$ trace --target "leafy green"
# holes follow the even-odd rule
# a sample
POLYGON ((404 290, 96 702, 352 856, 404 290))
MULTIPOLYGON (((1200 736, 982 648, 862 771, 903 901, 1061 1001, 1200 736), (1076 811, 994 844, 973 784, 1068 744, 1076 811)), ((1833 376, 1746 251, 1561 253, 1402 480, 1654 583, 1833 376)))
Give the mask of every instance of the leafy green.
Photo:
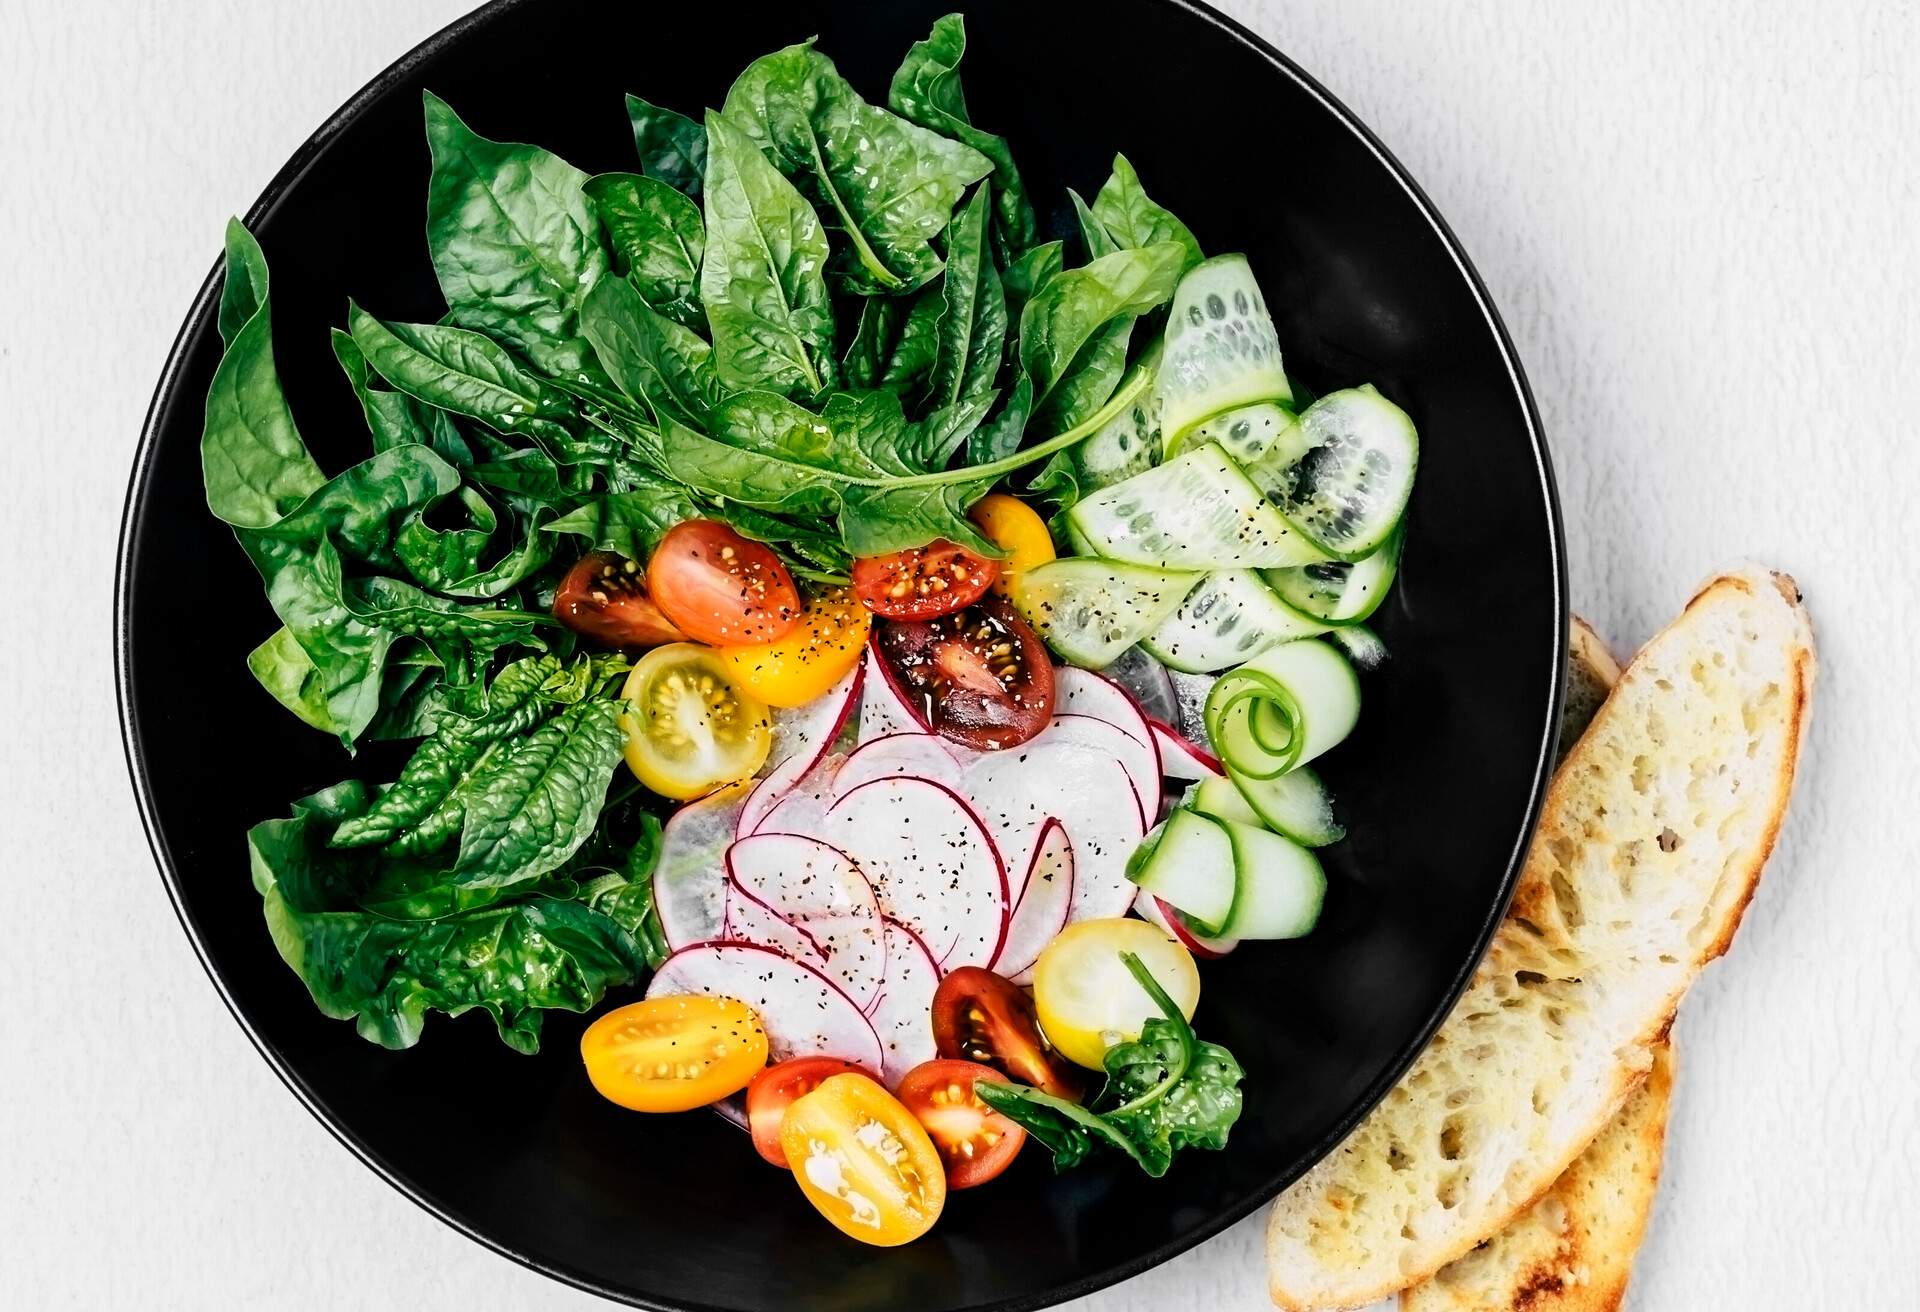
POLYGON ((932 369, 939 354, 941 321, 945 313, 944 285, 934 285, 922 289, 912 301, 897 339, 882 372, 881 385, 900 393, 911 391, 932 369))
POLYGON ((699 426, 724 393, 715 371, 713 350, 697 333, 654 310, 637 290, 624 281, 608 280, 590 292, 582 313, 582 330, 592 343, 600 364, 625 394, 654 413, 699 426))
POLYGON ((1082 346, 1050 394, 1035 421, 1041 433, 1059 432, 1075 426, 1104 404, 1127 369, 1128 350, 1137 317, 1123 314, 1101 327, 1082 346))
POLYGON ((586 292, 609 272, 598 220, 583 187, 588 177, 557 156, 535 146, 491 141, 472 132, 445 102, 427 92, 424 117, 433 161, 428 193, 427 239, 436 272, 454 322, 505 341, 550 375, 572 378, 591 373, 592 354, 577 332, 577 312, 586 292))
POLYGON ((430 406, 477 419, 501 433, 552 434, 559 418, 573 414, 568 396, 519 363, 508 350, 484 334, 449 325, 384 323, 350 302, 349 321, 353 341, 374 371, 402 392, 430 406))
POLYGON ((474 462, 473 452, 448 412, 421 402, 403 393, 371 387, 369 366, 362 351, 349 333, 333 328, 330 335, 334 353, 361 406, 377 452, 412 443, 427 445, 449 462, 464 469, 474 462))
POLYGON ((1064 266, 1064 244, 1057 239, 1032 247, 1007 265, 1002 275, 1003 286, 1011 316, 1018 321, 1034 294, 1061 272, 1064 266))
POLYGON ((634 560, 647 560, 663 535, 678 523, 707 513, 678 485, 659 478, 648 478, 642 486, 588 500, 569 513, 544 526, 549 533, 578 535, 587 539, 592 550, 610 550, 634 560))
POLYGON ((813 210, 744 132, 710 111, 707 117, 708 153, 704 200, 708 250, 702 267, 700 291, 710 325, 716 371, 724 383, 739 389, 766 387, 788 395, 797 389, 817 394, 830 376, 834 325, 824 274, 829 255, 826 234, 813 210))
POLYGON ((972 126, 957 68, 965 52, 964 18, 956 13, 937 19, 928 38, 913 45, 891 82, 888 104, 899 116, 964 143, 991 160, 997 237, 1003 256, 1018 256, 1034 243, 1036 232, 1035 216, 1006 139, 972 126))
POLYGON ((898 292, 922 286, 940 271, 941 262, 929 241, 943 229, 964 188, 992 171, 992 162, 976 150, 865 101, 809 41, 758 58, 741 73, 726 97, 723 114, 771 154, 786 176, 802 179, 845 235, 851 256, 844 269, 856 290, 898 292))
POLYGON ((842 357, 841 365, 844 384, 850 388, 863 389, 879 385, 892 352, 894 335, 899 319, 899 302, 893 298, 874 297, 862 300, 853 338, 842 357))
POLYGON ((1102 1090, 1085 1108, 1030 1088, 986 1082, 975 1089, 983 1101, 1019 1124, 1053 1152, 1057 1172, 1079 1164, 1099 1145, 1127 1153, 1149 1176, 1164 1176, 1177 1152, 1187 1148, 1222 1150, 1242 1108, 1241 1067, 1224 1047, 1199 1041, 1180 1011, 1136 955, 1123 952, 1122 961, 1163 1014, 1146 1022, 1140 1039, 1109 1048, 1105 1058, 1107 1078, 1102 1090))
POLYGON ((982 188, 948 225, 946 245, 947 266, 942 282, 943 312, 939 320, 936 352, 931 381, 931 405, 950 405, 992 390, 1001 365, 1008 322, 1005 299, 987 241, 987 193, 982 188))
POLYGON ((1124 155, 1116 154, 1113 163, 1112 174, 1096 196, 1090 216, 1119 248, 1138 249, 1165 242, 1173 242, 1184 252, 1182 272, 1200 263, 1204 257, 1197 239, 1183 222, 1147 195, 1134 168, 1124 155))
POLYGON ((256 241, 237 220, 231 220, 226 235, 226 276, 220 308, 220 328, 228 343, 209 387, 201 444, 203 479, 209 509, 220 519, 240 529, 273 523, 326 480, 301 438, 284 397, 274 361, 266 264, 256 241))
POLYGON ((1183 266, 1184 252, 1174 243, 1162 243, 1135 250, 1121 250, 1101 257, 1084 266, 1057 273, 1037 289, 1022 311, 1019 348, 1021 363, 1034 381, 1036 396, 1042 400, 1066 374, 1083 346, 1103 327, 1118 317, 1139 315, 1170 301, 1183 266))
POLYGON ((674 111, 654 105, 630 93, 626 98, 626 106, 636 151, 644 174, 661 180, 688 196, 699 196, 706 167, 707 137, 701 125, 674 111))
POLYGON ((706 239, 700 210, 687 196, 661 180, 628 173, 594 176, 584 185, 604 224, 614 252, 616 268, 651 307, 687 327, 704 327, 705 318, 698 302, 698 279, 706 239))
POLYGON ((1069 189, 1068 194, 1075 213, 1083 245, 1090 260, 1109 254, 1122 248, 1107 231, 1077 191, 1069 189))
POLYGON ((502 537, 500 516, 477 488, 462 487, 457 496, 466 513, 466 525, 441 529, 426 522, 432 506, 413 513, 395 535, 393 548, 410 575, 424 588, 455 598, 497 598, 541 570, 551 557, 553 542, 538 531, 541 520, 551 515, 545 508, 536 509, 523 519, 516 517, 505 536, 509 544, 489 566, 482 564, 502 537))

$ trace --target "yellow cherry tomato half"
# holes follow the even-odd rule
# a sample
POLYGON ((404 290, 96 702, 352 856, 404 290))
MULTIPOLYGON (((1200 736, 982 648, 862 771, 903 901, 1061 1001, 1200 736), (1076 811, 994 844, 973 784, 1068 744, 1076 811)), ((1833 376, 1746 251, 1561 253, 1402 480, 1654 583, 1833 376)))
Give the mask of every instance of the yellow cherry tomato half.
POLYGON ((679 1112, 711 1104, 744 1088, 767 1063, 768 1040, 757 1014, 744 1003, 724 996, 682 995, 653 998, 620 1007, 599 1017, 582 1035, 581 1052, 590 1082, 600 1094, 622 1107, 641 1112, 679 1112))
POLYGON ((620 719, 627 736, 625 756, 632 773, 646 787, 667 798, 688 801, 755 774, 765 762, 771 747, 771 716, 765 704, 738 686, 731 666, 712 649, 686 642, 653 648, 631 671, 621 693, 628 704, 620 719))
POLYGON ((810 598, 795 630, 769 643, 719 647, 717 652, 741 687, 767 705, 786 708, 802 706, 825 694, 860 661, 871 621, 870 612, 846 589, 832 589, 810 598))
POLYGON ((1050 532, 1041 516, 1022 501, 1003 493, 991 493, 975 504, 968 514, 982 534, 1008 554, 1000 563, 1000 576, 991 589, 1001 595, 1009 595, 1010 580, 1021 572, 1056 559, 1056 553, 1050 532))
POLYGON ((788 1106, 781 1124, 780 1145, 804 1195, 832 1224, 855 1239, 878 1246, 901 1246, 925 1234, 939 1217, 947 1197, 946 1169, 926 1130, 901 1102, 866 1075, 836 1074, 788 1106))
POLYGON ((1060 932, 1041 954, 1033 970, 1034 1003, 1041 1029, 1052 1046, 1076 1064, 1101 1071, 1108 1047, 1139 1038, 1145 1021, 1163 1014, 1120 957, 1133 952, 1189 1020, 1200 996, 1200 977, 1191 953, 1169 934, 1146 921, 1116 918, 1083 921, 1060 932))

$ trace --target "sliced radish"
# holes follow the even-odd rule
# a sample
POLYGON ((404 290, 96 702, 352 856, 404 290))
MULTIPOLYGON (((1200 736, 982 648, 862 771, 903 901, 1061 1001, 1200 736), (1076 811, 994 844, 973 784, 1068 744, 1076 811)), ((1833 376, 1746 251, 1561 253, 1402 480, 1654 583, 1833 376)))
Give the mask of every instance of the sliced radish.
MULTIPOLYGON (((1031 746, 982 755, 966 773, 966 788, 1003 850, 1013 854, 1014 870, 1029 870, 1041 828, 1049 817, 1058 818, 1071 842, 1074 856, 1074 889, 1068 922, 1123 915, 1135 891, 1125 874, 1126 862, 1148 829, 1144 810, 1124 767, 1113 757, 1074 743, 1059 742, 1035 748, 1031 746)), ((1015 890, 1016 903, 1025 890, 1015 890)))
MULTIPOLYGON (((758 907, 783 922, 812 948, 811 960, 864 1010, 876 995, 884 977, 885 952, 879 908, 871 883, 846 854, 815 838, 792 834, 763 832, 735 842, 726 854, 729 880, 729 933, 733 933, 735 911, 758 907)), ((787 935, 759 924, 749 910, 748 918, 775 939, 768 945, 782 948, 787 935)), ((763 941, 751 934, 742 935, 748 941, 763 941)))
POLYGON ((1156 925, 1182 943, 1197 959, 1206 960, 1217 959, 1232 951, 1239 943, 1238 939, 1226 937, 1210 938, 1199 935, 1183 922, 1176 911, 1147 889, 1138 889, 1134 910, 1144 919, 1156 925))
POLYGON ((882 1047, 872 1025, 845 993, 814 968, 764 946, 727 942, 692 945, 673 954, 656 972, 647 990, 648 997, 696 994, 731 997, 755 1009, 766 1032, 772 1061, 807 1055, 828 1055, 876 1067, 882 1061, 882 1047))
POLYGON ((683 806, 664 822, 660 855, 652 879, 654 903, 668 947, 676 949, 718 938, 723 934, 726 908, 724 854, 732 840, 750 786, 740 783, 683 806))
POLYGON ((1130 692, 1103 675, 1077 667, 1065 666, 1056 671, 1055 716, 1088 715, 1109 721, 1140 741, 1151 745, 1153 741, 1147 716, 1130 692))
POLYGON ((1161 788, 1162 765, 1149 733, 1144 740, 1112 721, 1086 714, 1063 713, 1055 715, 1049 725, 1031 743, 1036 747, 1058 741, 1085 747, 1116 759, 1125 770, 1137 796, 1150 808, 1161 788))
POLYGON ((769 948, 826 972, 826 956, 821 946, 806 930, 729 884, 727 893, 724 941, 740 942, 769 948))
POLYGON ((881 1068, 883 1081, 890 1089, 896 1087, 903 1076, 915 1066, 938 1055, 931 1026, 931 1003, 942 974, 930 950, 912 931, 894 920, 884 922, 888 965, 886 981, 868 1016, 882 1049, 881 1068))
POLYGON ((857 665, 826 693, 798 708, 775 708, 772 713, 772 740, 769 762, 776 765, 795 758, 804 758, 808 766, 818 762, 832 747, 858 704, 863 683, 863 666, 857 665))
POLYGON ((1137 646, 1128 649, 1116 660, 1099 671, 1102 676, 1117 684, 1131 695, 1146 716, 1171 721, 1179 712, 1169 669, 1137 646))
POLYGON ((864 742, 849 755, 834 776, 834 796, 842 796, 856 787, 877 778, 907 776, 927 778, 957 790, 960 783, 962 770, 954 748, 938 735, 918 732, 906 732, 887 735, 864 742))
MULTIPOLYGON (((818 836, 824 812, 834 796, 834 783, 840 763, 847 759, 835 753, 822 758, 810 771, 791 783, 782 779, 779 791, 765 795, 766 806, 756 817, 750 832, 793 833, 818 836)), ((748 799, 742 815, 743 820, 762 798, 762 790, 775 782, 776 775, 768 775, 748 799)))
POLYGON ((974 808, 955 791, 932 780, 915 777, 887 777, 868 781, 847 793, 827 810, 823 836, 847 853, 872 882, 882 913, 905 924, 923 939, 941 966, 984 965, 994 959, 1004 938, 1010 905, 1007 876, 999 851, 974 808))
POLYGON ((1023 891, 1010 920, 1006 940, 993 964, 993 970, 1017 983, 1024 983, 1042 949, 1065 927, 1073 899, 1074 861, 1072 843, 1060 821, 1049 816, 1043 823, 1035 842, 1031 863, 1023 878, 1023 891))
POLYGON ((1205 748, 1187 739, 1172 726, 1158 720, 1148 720, 1159 751, 1163 774, 1170 779, 1194 781, 1221 775, 1225 772, 1218 758, 1205 748))
POLYGON ((906 733, 927 733, 929 728, 913 710, 911 705, 899 691, 877 649, 877 635, 870 641, 863 659, 859 721, 856 738, 860 745, 884 736, 906 733))

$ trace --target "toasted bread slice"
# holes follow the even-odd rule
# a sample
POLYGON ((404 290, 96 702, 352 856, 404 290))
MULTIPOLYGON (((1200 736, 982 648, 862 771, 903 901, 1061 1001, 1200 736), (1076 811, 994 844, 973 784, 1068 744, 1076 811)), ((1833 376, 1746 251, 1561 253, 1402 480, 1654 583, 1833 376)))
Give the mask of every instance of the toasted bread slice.
POLYGON ((1680 997, 1703 966, 1726 949, 1775 839, 1790 793, 1816 669, 1811 630, 1790 578, 1744 568, 1711 578, 1677 620, 1638 653, 1554 779, 1510 909, 1464 997, 1407 1075, 1344 1143, 1275 1201, 1267 1233, 1270 1294, 1288 1309, 1357 1308, 1420 1281, 1490 1238, 1539 1199, 1644 1081, 1680 997))
POLYGON ((1655 1046, 1651 1072, 1598 1137, 1532 1207, 1486 1243, 1400 1295, 1400 1312, 1614 1312, 1620 1305, 1657 1191, 1673 1077, 1673 1052, 1669 1041, 1655 1046))
POLYGON ((1588 623, 1577 615, 1571 619, 1569 652, 1567 663, 1568 684, 1561 717, 1561 731, 1556 766, 1563 762, 1593 719, 1621 676, 1621 669, 1608 647, 1588 623))

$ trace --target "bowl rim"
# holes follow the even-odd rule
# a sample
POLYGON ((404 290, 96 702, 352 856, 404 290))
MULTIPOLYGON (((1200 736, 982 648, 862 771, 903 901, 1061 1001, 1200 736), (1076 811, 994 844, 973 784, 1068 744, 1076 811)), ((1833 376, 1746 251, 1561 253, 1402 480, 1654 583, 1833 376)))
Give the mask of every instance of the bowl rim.
MULTIPOLYGON (((1520 407, 1546 508, 1555 621, 1549 700, 1525 812, 1498 890, 1468 956, 1418 1029, 1339 1121, 1297 1161, 1286 1162, 1242 1202, 1223 1209, 1178 1238, 1046 1291, 978 1306, 977 1312, 1032 1312, 1119 1284, 1202 1244, 1266 1204, 1332 1151, 1389 1092, 1428 1044, 1462 995, 1506 912, 1543 809, 1565 693, 1569 617, 1566 546, 1557 487, 1536 403, 1512 340, 1479 273, 1460 242, 1419 184, 1363 121, 1293 60, 1243 24, 1198 0, 1162 0, 1245 46, 1326 109, 1388 172, 1439 238, 1490 329, 1520 407)), ((333 1137, 398 1192, 447 1226, 522 1267, 615 1302, 659 1312, 732 1312, 708 1303, 665 1303, 602 1283, 583 1271, 527 1253, 469 1223, 337 1121, 281 1054, 248 1022, 186 910, 176 868, 154 812, 145 744, 130 702, 130 630, 135 544, 146 504, 140 495, 156 459, 160 422, 181 385, 188 347, 217 306, 222 263, 216 259, 172 343, 143 422, 124 501, 114 571, 112 649, 117 714, 137 812, 173 909, 198 961, 234 1020, 283 1084, 333 1137)), ((263 219, 333 140, 423 63, 533 0, 491 0, 427 37, 368 81, 300 145, 245 213, 249 227, 263 219)))

